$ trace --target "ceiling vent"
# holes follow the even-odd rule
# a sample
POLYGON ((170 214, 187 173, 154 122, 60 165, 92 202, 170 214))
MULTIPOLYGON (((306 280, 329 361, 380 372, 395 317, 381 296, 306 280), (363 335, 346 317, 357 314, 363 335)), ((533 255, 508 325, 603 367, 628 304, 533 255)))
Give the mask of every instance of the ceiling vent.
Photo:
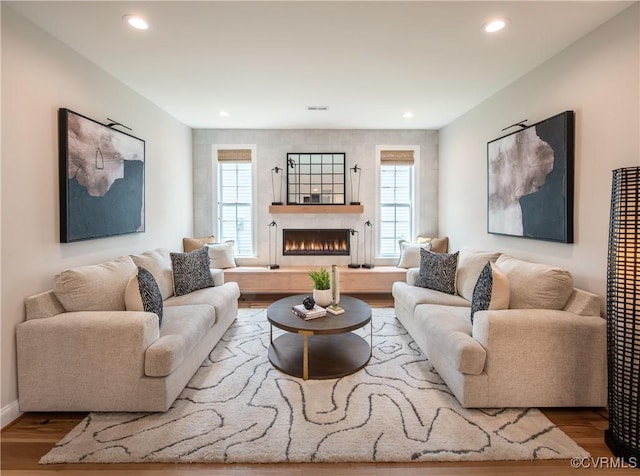
POLYGON ((307 110, 312 111, 327 111, 329 108, 329 106, 307 106, 307 110))

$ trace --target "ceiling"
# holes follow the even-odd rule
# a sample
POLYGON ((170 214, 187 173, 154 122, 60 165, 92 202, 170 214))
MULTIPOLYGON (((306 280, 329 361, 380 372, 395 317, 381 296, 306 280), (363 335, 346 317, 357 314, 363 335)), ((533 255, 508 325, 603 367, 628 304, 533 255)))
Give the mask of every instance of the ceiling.
POLYGON ((285 2, 251 1, 177 1, 129 2, 109 1, 35 2, 4 2, 191 128, 346 128, 369 129, 437 129, 446 125, 632 4, 619 1, 516 1, 512 2, 454 1, 354 1, 289 1, 285 2), (494 16, 507 16, 510 22, 504 31, 490 35, 481 30, 483 23, 494 16), (151 26, 145 31, 134 30, 121 20, 124 14, 141 14, 151 26), (329 106, 327 111, 308 111, 307 106, 329 106), (413 118, 403 118, 405 111, 412 111, 413 118), (230 114, 225 118, 218 114, 223 110, 230 114))

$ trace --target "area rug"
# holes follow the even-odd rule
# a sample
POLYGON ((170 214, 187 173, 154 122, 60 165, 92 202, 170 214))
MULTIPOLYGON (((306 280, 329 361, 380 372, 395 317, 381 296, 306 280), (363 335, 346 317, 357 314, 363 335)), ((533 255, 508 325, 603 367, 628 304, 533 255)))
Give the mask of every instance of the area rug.
MULTIPOLYGON (((536 409, 494 409, 470 410, 462 408, 394 315, 393 309, 373 309, 373 357, 366 367, 353 375, 333 380, 306 381, 286 375, 273 368, 267 358, 269 329, 264 310, 244 309, 169 410, 164 413, 91 413, 47 454, 41 459, 40 463, 135 463, 158 462, 186 463, 376 462, 514 460, 525 460, 588 457, 587 453, 536 409)), ((368 338, 369 327, 360 330, 368 338)))

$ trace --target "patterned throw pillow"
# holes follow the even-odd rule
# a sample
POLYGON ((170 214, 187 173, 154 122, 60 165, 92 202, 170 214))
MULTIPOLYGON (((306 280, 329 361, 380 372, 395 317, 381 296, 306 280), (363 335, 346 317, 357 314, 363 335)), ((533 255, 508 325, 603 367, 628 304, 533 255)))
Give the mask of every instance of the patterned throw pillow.
POLYGON ((144 268, 138 266, 138 273, 137 277, 141 300, 144 311, 154 313, 158 316, 160 325, 162 324, 163 312, 163 301, 161 292, 157 283, 151 272, 144 268))
POLYGON ((421 248, 420 253, 421 257, 419 273, 416 282, 416 286, 427 288, 450 294, 456 294, 455 281, 458 257, 458 252, 450 254, 442 253, 435 253, 421 248))
POLYGON ((176 296, 183 295, 201 289, 214 286, 214 284, 209 265, 210 264, 207 246, 202 248, 188 253, 170 253, 173 268, 174 286, 174 292, 176 296))
POLYGON ((142 267, 137 267, 138 272, 131 277, 125 291, 125 299, 126 309, 130 311, 142 311, 154 313, 158 316, 160 325, 162 324, 163 314, 163 298, 159 287, 152 273, 148 270, 142 267))
POLYGON ((493 262, 487 262, 479 276, 474 289, 471 305, 471 322, 473 323, 475 312, 490 309, 508 309, 509 305, 510 291, 508 279, 506 275, 493 262))

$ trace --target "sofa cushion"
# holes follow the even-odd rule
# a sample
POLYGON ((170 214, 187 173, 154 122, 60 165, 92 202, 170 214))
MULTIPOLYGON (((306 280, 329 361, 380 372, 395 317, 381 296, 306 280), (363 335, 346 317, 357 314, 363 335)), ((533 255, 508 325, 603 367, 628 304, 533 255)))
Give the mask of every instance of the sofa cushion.
POLYGON ((207 247, 210 261, 210 267, 213 268, 224 269, 236 267, 236 264, 234 256, 234 240, 229 240, 222 243, 216 244, 207 244, 206 247, 207 247))
POLYGON ((419 267, 421 258, 420 253, 421 249, 431 250, 431 243, 413 244, 405 240, 399 240, 400 258, 397 267, 404 268, 412 268, 419 267))
POLYGON ((448 237, 436 237, 418 236, 415 242, 419 244, 430 243, 431 245, 431 251, 438 253, 448 253, 448 237))
POLYGON ((170 253, 173 270, 174 292, 176 296, 184 295, 196 290, 214 286, 213 279, 210 270, 209 263, 208 248, 203 248, 187 253, 170 253))
POLYGON ((165 249, 158 249, 135 255, 131 255, 133 262, 139 267, 143 267, 151 273, 157 283, 163 298, 166 299, 173 295, 173 278, 172 265, 169 251, 165 249))
MULTIPOLYGON (((465 374, 478 375, 483 372, 486 359, 486 352, 483 346, 472 337, 472 325, 469 319, 469 313, 468 309, 460 307, 426 304, 416 307, 414 317, 421 322, 428 341, 427 348, 432 356, 438 354, 445 357, 456 369, 465 374)), ((433 358, 429 354, 426 358, 433 358)))
POLYGON ((458 263, 456 281, 457 293, 461 296, 470 301, 472 300, 473 294, 479 275, 488 261, 495 262, 501 254, 498 252, 489 252, 478 250, 471 248, 461 248, 458 263))
POLYGON ((458 251, 452 254, 436 253, 421 248, 420 252, 421 256, 420 269, 416 285, 422 287, 432 289, 450 294, 456 294, 456 289, 455 282, 458 257, 458 251))
POLYGON ((164 322, 160 332, 160 337, 148 347, 145 353, 145 375, 152 377, 163 377, 172 373, 185 359, 191 353, 202 338, 212 328, 216 321, 214 306, 206 305, 191 305, 187 306, 166 307, 164 313, 164 322))
POLYGON ((510 292, 508 279, 504 273, 493 263, 488 261, 482 270, 479 276, 473 292, 473 296, 471 304, 471 322, 473 323, 474 313, 481 310, 508 309, 510 292))
POLYGON ((505 255, 500 255, 496 263, 507 276, 510 287, 510 301, 509 308, 514 309, 551 309, 558 310, 563 309, 573 291, 573 278, 568 271, 547 265, 527 262, 505 255))
POLYGON ((116 259, 99 264, 78 267, 63 272, 55 276, 53 290, 55 295, 67 312, 80 311, 126 311, 125 300, 125 290, 129 280, 136 270, 136 266, 129 256, 124 256, 116 259))
POLYGON ((207 244, 211 244, 215 243, 215 238, 212 234, 211 236, 205 237, 190 238, 188 237, 183 238, 183 252, 189 252, 194 251, 201 248, 207 244))
POLYGON ((239 289, 236 282, 230 282, 219 286, 204 288, 181 296, 175 295, 163 302, 164 307, 189 305, 208 304, 212 305, 217 308, 221 308, 228 305, 229 301, 239 297, 239 289))
POLYGON ((392 290, 392 294, 395 300, 399 302, 408 309, 413 310, 418 304, 440 304, 450 306, 454 306, 466 308, 467 316, 470 302, 459 296, 446 293, 430 289, 414 286, 400 281, 393 283, 392 290))
POLYGON ((151 312, 157 315, 159 320, 159 325, 162 325, 163 311, 163 298, 157 283, 153 276, 149 271, 142 267, 138 267, 137 273, 130 279, 125 292, 125 299, 126 309, 132 311, 138 311, 151 312))

